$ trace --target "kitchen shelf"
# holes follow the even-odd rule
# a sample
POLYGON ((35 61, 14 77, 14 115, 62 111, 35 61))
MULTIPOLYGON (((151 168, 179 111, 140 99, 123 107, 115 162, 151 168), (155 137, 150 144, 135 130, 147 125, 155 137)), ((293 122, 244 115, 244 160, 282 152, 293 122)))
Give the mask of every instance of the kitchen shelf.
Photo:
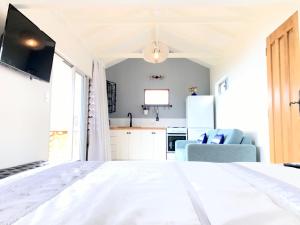
POLYGON ((172 105, 171 104, 161 105, 145 105, 145 104, 141 106, 144 110, 144 108, 148 108, 155 107, 153 108, 161 107, 172 108, 172 105))

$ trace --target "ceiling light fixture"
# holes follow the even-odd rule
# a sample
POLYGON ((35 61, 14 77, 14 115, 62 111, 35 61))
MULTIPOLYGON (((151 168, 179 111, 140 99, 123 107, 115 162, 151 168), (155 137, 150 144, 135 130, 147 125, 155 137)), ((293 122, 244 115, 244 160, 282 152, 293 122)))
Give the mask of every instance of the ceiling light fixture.
POLYGON ((168 58, 169 50, 168 46, 167 45, 163 43, 158 41, 157 28, 158 30, 157 25, 154 30, 154 37, 155 35, 154 41, 152 41, 148 46, 147 45, 143 51, 144 59, 144 60, 150 63, 161 63, 167 59, 168 58))
POLYGON ((162 43, 163 42, 157 42, 155 41, 150 44, 151 45, 146 46, 143 52, 144 56, 144 60, 150 63, 161 63, 167 59, 168 58, 169 50, 168 46, 162 43))

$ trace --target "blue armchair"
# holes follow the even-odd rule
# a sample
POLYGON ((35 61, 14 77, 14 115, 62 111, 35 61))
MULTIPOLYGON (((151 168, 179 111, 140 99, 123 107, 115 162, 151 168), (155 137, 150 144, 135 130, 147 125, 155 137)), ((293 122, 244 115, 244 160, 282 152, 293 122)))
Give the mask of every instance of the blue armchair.
POLYGON ((251 137, 243 135, 243 132, 237 129, 216 129, 208 132, 208 139, 207 144, 201 144, 197 141, 176 141, 175 146, 175 156, 177 160, 186 161, 195 161, 218 162, 257 162, 257 155, 256 146, 252 142, 251 137), (217 134, 224 134, 225 138, 224 144, 211 144, 212 138, 217 134))

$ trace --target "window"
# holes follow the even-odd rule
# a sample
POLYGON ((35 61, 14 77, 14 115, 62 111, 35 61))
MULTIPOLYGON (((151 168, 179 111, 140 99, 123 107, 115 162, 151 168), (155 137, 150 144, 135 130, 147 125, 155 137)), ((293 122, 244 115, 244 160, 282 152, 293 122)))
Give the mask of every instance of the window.
POLYGON ((169 90, 167 89, 145 89, 145 105, 169 105, 169 90))
POLYGON ((84 159, 86 129, 85 125, 86 119, 85 105, 86 101, 86 77, 81 74, 72 66, 56 54, 53 62, 53 66, 51 78, 51 94, 50 117, 50 130, 49 153, 49 161, 55 162, 58 161, 66 161, 84 159))

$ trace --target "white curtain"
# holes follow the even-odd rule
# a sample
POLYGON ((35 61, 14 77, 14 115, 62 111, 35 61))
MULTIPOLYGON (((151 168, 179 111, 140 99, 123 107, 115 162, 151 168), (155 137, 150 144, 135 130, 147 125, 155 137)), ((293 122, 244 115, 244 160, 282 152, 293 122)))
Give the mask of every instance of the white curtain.
POLYGON ((109 120, 108 115, 107 93, 106 86, 106 77, 104 65, 101 61, 94 60, 93 65, 93 74, 90 92, 89 113, 88 149, 88 160, 99 161, 107 161, 111 159, 110 148, 109 120))

